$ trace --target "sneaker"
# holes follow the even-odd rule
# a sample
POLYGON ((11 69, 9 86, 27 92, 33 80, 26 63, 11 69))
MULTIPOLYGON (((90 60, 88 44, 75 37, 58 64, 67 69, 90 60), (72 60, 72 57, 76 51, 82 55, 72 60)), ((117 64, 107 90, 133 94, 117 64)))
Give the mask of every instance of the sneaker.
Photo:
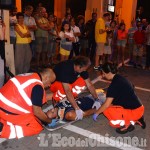
POLYGON ((146 128, 146 124, 144 120, 144 119, 143 115, 136 123, 136 124, 140 125, 142 129, 145 129, 146 128))
POLYGON ((125 134, 125 133, 133 131, 135 128, 132 124, 131 124, 127 126, 123 126, 121 127, 116 129, 116 132, 120 134, 125 134))
POLYGON ((99 65, 98 67, 94 66, 94 70, 97 71, 99 70, 99 65))
POLYGON ((3 127, 3 123, 0 122, 0 133, 2 131, 3 127))

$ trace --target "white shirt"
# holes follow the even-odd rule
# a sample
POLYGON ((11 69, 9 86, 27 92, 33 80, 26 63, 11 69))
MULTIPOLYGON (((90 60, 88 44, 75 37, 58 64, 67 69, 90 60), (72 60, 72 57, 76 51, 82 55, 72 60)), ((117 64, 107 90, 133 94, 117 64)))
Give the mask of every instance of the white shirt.
MULTIPOLYGON (((75 27, 71 26, 71 29, 73 33, 80 33, 80 31, 79 27, 75 26, 73 26, 75 27)), ((77 36, 75 36, 75 43, 78 42, 79 42, 79 37, 77 36)))
MULTIPOLYGON (((27 26, 31 25, 35 25, 36 27, 36 23, 34 18, 30 16, 24 15, 24 24, 27 26)), ((31 39, 34 40, 35 40, 35 38, 34 31, 30 31, 29 29, 31 35, 31 39)))
MULTIPOLYGON (((16 37, 15 30, 14 31, 14 26, 10 26, 10 37, 16 37)), ((17 19, 16 16, 10 16, 9 21, 10 19, 10 24, 13 23, 17 23, 17 19)))

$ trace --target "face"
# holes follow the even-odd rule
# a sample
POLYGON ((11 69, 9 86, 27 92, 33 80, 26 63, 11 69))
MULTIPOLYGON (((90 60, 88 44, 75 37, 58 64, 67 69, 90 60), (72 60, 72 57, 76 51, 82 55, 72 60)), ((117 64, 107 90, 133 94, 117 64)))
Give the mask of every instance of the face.
POLYGON ((69 24, 65 24, 64 26, 64 30, 69 30, 69 24))
POLYGON ((31 16, 33 12, 33 9, 29 10, 28 10, 25 12, 27 16, 31 16))
POLYGON ((44 17, 45 15, 46 12, 47 14, 46 9, 42 9, 40 12, 41 16, 44 17))
POLYGON ((102 78, 106 79, 107 80, 111 80, 110 77, 110 73, 106 73, 103 71, 100 73, 102 74, 102 78))
POLYGON ((46 88, 48 87, 52 84, 51 83, 55 81, 56 77, 53 71, 52 72, 51 70, 50 77, 46 75, 42 78, 42 81, 45 89, 46 88))
POLYGON ((93 14, 92 17, 93 20, 96 20, 97 18, 97 14, 93 14))
POLYGON ((54 108, 52 109, 47 112, 47 116, 50 118, 52 118, 52 119, 57 117, 57 114, 58 108, 54 108))
POLYGON ((17 18, 18 23, 23 23, 24 21, 24 17, 23 16, 19 16, 19 18, 17 18))
POLYGON ((74 26, 75 24, 75 22, 73 18, 70 23, 71 23, 71 26, 74 26))
POLYGON ((121 30, 124 30, 125 29, 125 25, 122 25, 121 28, 121 30))
POLYGON ((87 70, 89 66, 85 66, 83 67, 79 66, 75 66, 74 68, 75 72, 80 73, 87 70))

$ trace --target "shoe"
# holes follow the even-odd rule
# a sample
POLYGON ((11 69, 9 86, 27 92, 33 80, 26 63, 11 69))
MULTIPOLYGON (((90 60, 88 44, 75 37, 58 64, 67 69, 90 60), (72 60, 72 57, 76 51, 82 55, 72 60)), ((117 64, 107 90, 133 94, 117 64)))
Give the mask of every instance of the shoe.
POLYGON ((94 66, 94 70, 97 71, 99 70, 99 65, 98 67, 94 66))
POLYGON ((0 133, 2 131, 3 127, 3 123, 0 122, 0 133))
POLYGON ((121 127, 116 129, 116 132, 120 134, 125 134, 125 133, 133 131, 135 128, 131 123, 129 126, 123 126, 121 127))
POLYGON ((102 71, 102 65, 100 64, 98 68, 99 71, 102 71))
POLYGON ((142 129, 145 129, 146 128, 146 124, 144 120, 144 119, 143 115, 136 123, 136 124, 140 125, 142 129))

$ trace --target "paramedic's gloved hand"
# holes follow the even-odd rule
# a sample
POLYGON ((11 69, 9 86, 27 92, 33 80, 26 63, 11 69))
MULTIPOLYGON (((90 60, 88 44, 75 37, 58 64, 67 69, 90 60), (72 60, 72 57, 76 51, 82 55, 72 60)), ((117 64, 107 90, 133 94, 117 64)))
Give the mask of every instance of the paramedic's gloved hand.
POLYGON ((49 127, 54 127, 56 125, 57 119, 52 119, 51 123, 48 124, 49 127))
POLYGON ((97 110, 101 107, 101 103, 99 99, 96 99, 92 107, 94 109, 95 108, 97 110))
POLYGON ((76 120, 82 120, 83 116, 83 112, 84 113, 81 109, 77 109, 75 110, 76 114, 76 120))
POLYGON ((98 114, 93 114, 93 116, 92 117, 94 121, 97 121, 98 114))

